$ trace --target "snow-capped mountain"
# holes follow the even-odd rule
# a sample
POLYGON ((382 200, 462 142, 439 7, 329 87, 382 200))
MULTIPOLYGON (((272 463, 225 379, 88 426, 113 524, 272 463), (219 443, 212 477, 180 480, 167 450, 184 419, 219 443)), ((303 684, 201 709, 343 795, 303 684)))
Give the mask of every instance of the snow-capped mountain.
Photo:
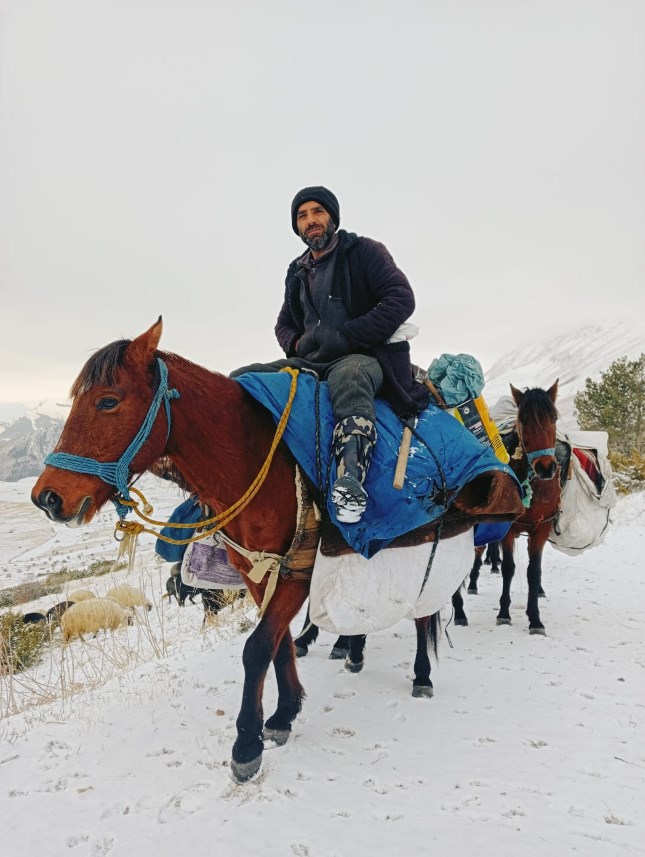
POLYGON ((490 408, 499 398, 510 394, 509 383, 520 389, 537 386, 547 388, 559 377, 559 387, 557 403, 562 427, 566 429, 578 428, 574 408, 574 396, 583 389, 587 377, 598 381, 600 374, 621 356, 635 361, 645 350, 645 323, 641 320, 580 328, 564 335, 528 344, 524 347, 511 351, 495 362, 486 373, 486 384, 483 395, 490 408))
POLYGON ((0 424, 0 481, 16 481, 31 476, 37 476, 42 470, 44 457, 54 448, 64 424, 64 417, 55 417, 33 411, 27 415, 21 416, 7 424, 0 424))

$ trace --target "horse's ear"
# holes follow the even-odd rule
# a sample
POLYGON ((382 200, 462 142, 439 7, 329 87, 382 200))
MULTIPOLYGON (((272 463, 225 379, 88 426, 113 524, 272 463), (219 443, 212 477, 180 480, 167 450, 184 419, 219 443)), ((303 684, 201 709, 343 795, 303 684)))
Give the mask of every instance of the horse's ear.
POLYGON ((146 332, 135 338, 129 346, 126 353, 129 360, 148 366, 152 361, 159 344, 162 332, 162 317, 160 316, 156 323, 151 326, 146 332))
POLYGON ((555 403, 558 391, 559 377, 547 392, 553 403, 555 403))
POLYGON ((520 401, 523 395, 521 391, 515 387, 511 382, 510 387, 513 398, 517 406, 519 407, 520 401))

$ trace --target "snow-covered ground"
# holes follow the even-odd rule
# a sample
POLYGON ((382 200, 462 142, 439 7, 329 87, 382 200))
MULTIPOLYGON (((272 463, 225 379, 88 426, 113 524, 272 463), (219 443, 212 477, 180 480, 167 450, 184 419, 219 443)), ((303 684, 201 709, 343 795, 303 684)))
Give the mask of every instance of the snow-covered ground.
MULTIPOLYGON (((502 581, 484 570, 479 596, 465 596, 470 627, 448 629, 454 648, 443 637, 438 665, 433 663, 434 699, 421 701, 410 696, 415 643, 413 623, 406 621, 368 638, 366 666, 360 675, 347 674, 341 663, 326 659, 333 638, 325 633, 298 667, 308 696, 288 745, 267 750, 260 778, 242 787, 231 783, 228 766, 242 690, 241 651, 256 611, 244 605, 216 626, 201 630, 201 606, 175 607, 160 602, 168 567, 156 565, 150 539, 141 546, 136 571, 155 608, 138 625, 85 645, 77 640, 63 653, 57 636, 48 661, 26 676, 3 681, 0 729, 0 806, 3 820, 2 857, 26 854, 164 857, 177 854, 336 857, 420 853, 475 853, 481 857, 577 854, 586 856, 644 854, 645 746, 645 494, 620 500, 605 545, 573 559, 546 548, 544 583, 548 599, 540 605, 548 636, 529 636, 525 614, 526 584, 523 570, 514 580, 513 626, 494 625, 502 581)), ((63 566, 74 567, 116 555, 109 508, 86 530, 52 529, 26 500, 33 480, 0 485, 0 521, 3 527, 2 586, 63 566)), ((144 486, 162 516, 179 502, 176 489, 149 477, 144 486)), ((267 714, 272 711, 277 693, 271 676, 265 692, 267 714)), ((101 591, 114 581, 104 577, 82 582, 101 591)))

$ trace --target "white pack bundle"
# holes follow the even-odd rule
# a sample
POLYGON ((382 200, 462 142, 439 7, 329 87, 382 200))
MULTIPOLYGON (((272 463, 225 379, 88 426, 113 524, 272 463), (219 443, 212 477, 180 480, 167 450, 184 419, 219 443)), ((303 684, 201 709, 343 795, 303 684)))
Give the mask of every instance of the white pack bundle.
POLYGON ((363 634, 388 628, 403 618, 418 618, 431 615, 444 607, 463 580, 465 572, 473 563, 474 533, 472 529, 462 534, 439 542, 426 584, 421 590, 433 544, 429 543, 413 547, 384 549, 369 560, 356 553, 335 557, 325 556, 318 552, 313 573, 310 594, 310 619, 321 628, 335 634, 363 634))
POLYGON ((559 515, 553 525, 549 540, 556 549, 570 556, 577 555, 590 548, 599 545, 603 540, 610 523, 610 511, 616 504, 616 495, 612 480, 612 470, 607 454, 607 433, 578 431, 558 435, 558 439, 568 444, 571 450, 569 473, 570 477, 563 487, 559 515))

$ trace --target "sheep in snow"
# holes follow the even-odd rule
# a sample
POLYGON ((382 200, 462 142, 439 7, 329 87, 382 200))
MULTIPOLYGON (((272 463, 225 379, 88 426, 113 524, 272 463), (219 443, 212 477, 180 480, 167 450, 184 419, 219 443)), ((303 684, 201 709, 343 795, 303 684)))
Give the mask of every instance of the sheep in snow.
POLYGON ((141 589, 122 583, 112 588, 106 593, 105 597, 114 599, 123 607, 145 607, 149 612, 152 608, 152 605, 141 589))
POLYGON ((87 600, 92 599, 98 597, 95 593, 89 590, 85 589, 79 589, 67 594, 68 601, 75 603, 78 603, 87 600))
POLYGON ((83 640, 83 633, 93 633, 95 637, 100 629, 113 630, 119 627, 129 624, 131 617, 127 610, 113 600, 106 598, 94 598, 71 606, 66 610, 61 619, 61 630, 63 642, 67 643, 72 637, 78 636, 83 640))

